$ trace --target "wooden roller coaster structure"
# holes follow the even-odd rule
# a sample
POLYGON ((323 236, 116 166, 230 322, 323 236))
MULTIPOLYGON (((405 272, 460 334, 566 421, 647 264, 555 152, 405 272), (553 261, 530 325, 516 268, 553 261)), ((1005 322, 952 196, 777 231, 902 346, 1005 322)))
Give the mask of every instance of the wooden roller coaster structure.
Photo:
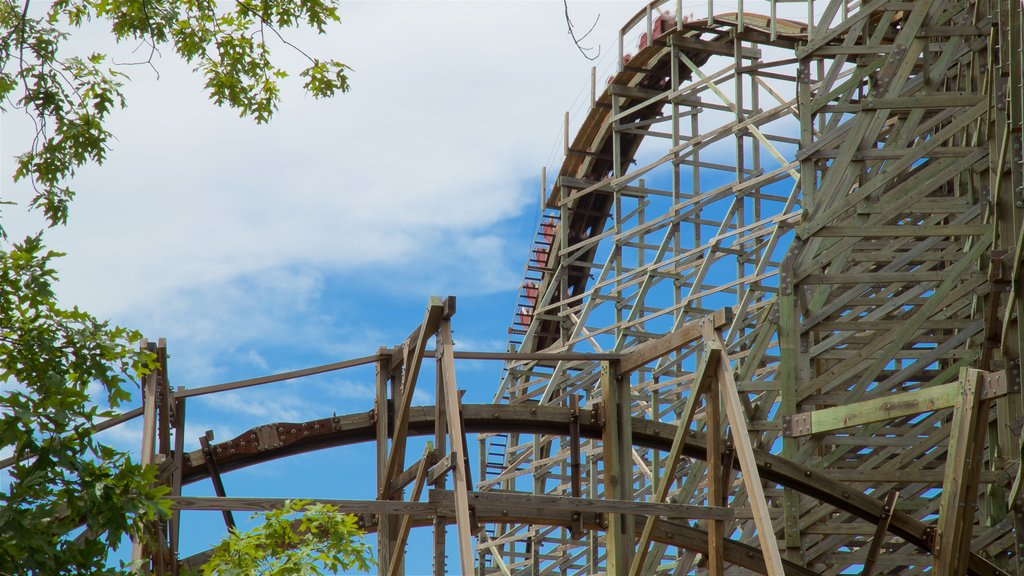
POLYGON ((260 510, 282 505, 279 499, 225 497, 219 475, 288 455, 362 442, 377 443, 378 498, 371 501, 334 501, 377 535, 380 574, 403 575, 405 544, 412 527, 434 526, 434 574, 446 574, 446 527, 454 523, 459 554, 451 569, 462 574, 899 574, 1024 574, 1024 491, 1021 487, 1021 312, 1024 307, 1024 179, 1022 175, 1022 20, 1020 0, 839 0, 765 3, 762 16, 740 2, 736 11, 684 17, 681 2, 652 1, 619 31, 617 70, 602 90, 594 73, 589 107, 571 140, 567 114, 563 163, 549 187, 505 353, 456 352, 450 338, 455 299, 432 299, 419 326, 399 345, 356 360, 204 388, 174 390, 167 381, 164 343, 154 346, 165 368, 146 378, 143 406, 101 426, 143 419, 143 462, 157 464, 174 500, 175 516, 153 529, 161 545, 133 551, 158 575, 201 564, 206 554, 179 558, 179 514, 185 510, 260 510), (184 452, 185 405, 193 397, 369 364, 377 366, 375 410, 299 423, 270 423, 191 453, 184 452), (463 358, 505 363, 493 405, 462 405, 454 367, 463 358), (423 359, 434 358, 437 406, 412 406, 423 359), (183 485, 211 479, 219 497, 182 497, 183 485), (407 439, 417 434, 434 437, 422 456, 407 454, 407 439), (480 440, 480 469, 471 470, 467 434, 480 440))

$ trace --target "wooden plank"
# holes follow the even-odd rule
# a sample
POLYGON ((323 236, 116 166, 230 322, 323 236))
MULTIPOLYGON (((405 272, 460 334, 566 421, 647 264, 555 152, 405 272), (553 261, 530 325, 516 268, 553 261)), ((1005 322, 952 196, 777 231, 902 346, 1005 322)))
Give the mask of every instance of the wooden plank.
MULTIPOLYGON (((184 398, 174 398, 174 440, 173 467, 170 496, 176 497, 181 495, 182 479, 182 470, 184 463, 184 445, 186 402, 184 398)), ((169 526, 169 542, 171 559, 178 559, 180 536, 180 512, 173 509, 169 526)), ((178 562, 172 561, 172 576, 178 576, 179 570, 178 562)))
MULTIPOLYGON (((317 498, 309 500, 314 503, 331 505, 337 507, 341 513, 356 514, 375 514, 428 515, 453 511, 450 508, 431 502, 330 499, 317 498)), ((169 498, 172 510, 229 511, 240 511, 257 512, 281 509, 291 498, 237 497, 203 497, 181 496, 169 498)))
POLYGON ((959 225, 870 225, 866 226, 846 225, 832 225, 824 226, 814 234, 819 237, 849 237, 872 238, 912 237, 921 237, 936 236, 940 237, 955 236, 979 236, 991 231, 991 224, 961 224, 959 225))
POLYGON ((157 373, 146 374, 143 386, 143 414, 142 443, 140 453, 140 464, 147 466, 155 463, 155 439, 157 432, 157 410, 158 404, 157 389, 157 373))
POLYGON ((455 510, 461 570, 463 574, 473 574, 474 568, 472 538, 472 529, 469 505, 469 461, 466 449, 466 441, 455 371, 450 318, 446 317, 441 320, 437 335, 438 349, 444 387, 444 402, 447 414, 448 432, 453 458, 452 475, 455 498, 455 510))
POLYGON ((737 388, 732 376, 731 367, 727 354, 723 351, 717 372, 717 383, 721 392, 727 418, 732 431, 734 444, 744 483, 753 513, 760 546, 769 576, 783 576, 784 572, 782 561, 772 522, 757 466, 746 423, 746 417, 737 388))
POLYGON ((158 428, 159 444, 158 453, 165 457, 171 455, 171 407, 172 403, 167 365, 167 359, 166 338, 159 338, 157 346, 157 358, 158 370, 157 375, 158 385, 157 389, 158 407, 158 428))
POLYGON ((603 514, 620 513, 639 516, 660 516, 666 518, 680 520, 712 520, 727 521, 750 515, 743 511, 723 506, 703 506, 621 500, 602 498, 577 498, 557 496, 541 495, 525 492, 495 491, 481 491, 470 494, 470 501, 473 506, 483 509, 494 509, 514 501, 517 512, 523 515, 539 514, 543 511, 558 511, 603 514))
MULTIPOLYGON (((648 341, 634 347, 626 354, 619 363, 621 374, 625 375, 648 363, 685 346, 701 337, 701 328, 704 318, 687 322, 677 330, 660 338, 648 341)), ((719 309, 709 315, 716 328, 720 328, 726 325, 730 319, 725 309, 719 309)))
MULTIPOLYGON (((899 393, 848 404, 795 415, 787 418, 784 427, 784 435, 788 437, 798 437, 829 432, 846 428, 908 416, 955 406, 961 398, 961 385, 958 381, 947 384, 908 392, 899 393)), ((1005 371, 983 373, 980 393, 982 398, 988 400, 1005 396, 1007 392, 1005 371)))
POLYGON ((214 393, 240 389, 270 383, 285 381, 318 374, 371 364, 379 360, 378 356, 374 355, 286 372, 235 381, 202 387, 186 389, 177 396, 185 398, 206 395, 214 393))
POLYGON ((404 450, 408 429, 408 416, 428 339, 436 332, 441 319, 443 306, 439 297, 431 297, 423 321, 418 329, 413 332, 416 336, 408 353, 408 359, 405 364, 401 398, 394 398, 398 405, 395 420, 392 444, 384 474, 384 491, 378 496, 385 496, 389 491, 388 486, 404 466, 404 450))
POLYGON ((954 576, 966 573, 975 513, 975 501, 978 489, 977 474, 980 470, 987 425, 988 404, 981 399, 982 377, 981 371, 963 367, 960 373, 960 400, 955 408, 946 461, 946 472, 940 499, 939 516, 936 529, 933 567, 935 576, 954 576))
MULTIPOLYGON (((606 498, 624 500, 626 494, 625 485, 632 482, 632 473, 628 468, 624 471, 627 453, 631 447, 622 445, 622 437, 621 404, 629 400, 622 398, 617 366, 610 362, 601 362, 601 404, 605 420, 602 436, 602 442, 604 461, 604 493, 606 498)), ((606 572, 608 576, 625 576, 629 569, 629 551, 632 547, 632 540, 627 540, 625 518, 621 513, 608 514, 608 526, 606 534, 606 572)))
MULTIPOLYGON (((143 386, 143 419, 142 438, 140 454, 140 465, 149 466, 153 464, 155 459, 154 449, 157 432, 157 408, 158 404, 157 391, 157 376, 155 372, 151 372, 144 377, 143 386)), ((143 550, 143 543, 136 537, 132 537, 131 559, 135 561, 142 560, 143 550)), ((147 341, 143 340, 139 345, 144 352, 150 348, 147 341)))
MULTIPOLYGON (((378 350, 375 378, 376 387, 375 410, 376 448, 377 454, 377 481, 378 497, 383 500, 390 500, 393 492, 385 474, 389 456, 389 444, 391 415, 390 404, 388 397, 388 386, 391 375, 391 355, 384 347, 378 350)), ((396 519, 388 514, 379 518, 378 536, 377 541, 379 574, 391 574, 391 563, 395 542, 396 519)))
MULTIPOLYGON (((722 420, 720 392, 717 388, 706 394, 706 408, 705 419, 707 427, 707 492, 708 506, 726 506, 728 497, 728 492, 724 484, 723 455, 723 447, 721 424, 722 420)), ((708 524, 708 576, 724 576, 724 553, 725 527, 723 521, 711 520, 708 524)))

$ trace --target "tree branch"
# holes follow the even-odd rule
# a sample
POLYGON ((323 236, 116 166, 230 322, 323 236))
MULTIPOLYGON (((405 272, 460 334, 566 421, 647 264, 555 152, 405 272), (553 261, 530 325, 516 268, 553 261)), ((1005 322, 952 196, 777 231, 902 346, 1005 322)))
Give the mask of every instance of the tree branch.
POLYGON ((564 9, 566 22, 568 27, 568 32, 572 38, 576 46, 582 55, 589 60, 594 61, 600 56, 600 45, 596 46, 597 54, 592 56, 588 53, 596 49, 594 47, 584 47, 580 43, 587 38, 595 28, 600 18, 600 13, 597 17, 594 22, 585 34, 578 38, 575 33, 574 27, 569 14, 568 0, 563 0, 564 9))

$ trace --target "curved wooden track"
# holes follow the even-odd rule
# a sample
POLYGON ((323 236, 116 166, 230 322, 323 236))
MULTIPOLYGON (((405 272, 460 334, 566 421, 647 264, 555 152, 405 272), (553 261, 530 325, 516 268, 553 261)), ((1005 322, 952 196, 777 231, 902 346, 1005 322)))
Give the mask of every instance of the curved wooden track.
MULTIPOLYGON (((277 459, 313 451, 376 441, 376 414, 372 411, 296 423, 277 422, 250 429, 234 438, 211 446, 221 473, 242 469, 277 459)), ((833 479, 821 471, 802 466, 762 450, 756 450, 757 467, 762 478, 800 492, 874 524, 882 518, 884 503, 861 492, 855 487, 833 479)), ((521 432, 567 437, 573 413, 570 409, 553 406, 531 406, 482 404, 462 406, 466 433, 521 432)), ((666 451, 670 449, 675 432, 674 425, 632 418, 632 437, 637 446, 666 451)), ((707 549, 706 533, 676 522, 666 524, 659 532, 661 542, 705 553, 707 549), (703 534, 703 540, 694 537, 703 534)), ((895 513, 889 525, 890 532, 927 551, 931 548, 930 528, 906 514, 895 513)), ((409 413, 408 434, 412 436, 434 435, 436 407, 413 407, 409 413)), ((202 449, 187 454, 182 473, 183 485, 208 479, 210 475, 202 449)), ((737 542, 731 542, 729 562, 765 574, 763 561, 748 561, 752 548, 737 542)), ((584 409, 579 411, 581 437, 602 438, 603 430, 596 412, 584 409)), ((478 516, 478 521, 518 521, 559 526, 566 524, 542 517, 493 514, 478 516)), ((689 458, 704 459, 707 453, 707 442, 703 433, 694 432, 683 448, 689 458)), ((986 575, 999 573, 978 557, 972 568, 972 574, 986 575)), ((787 574, 814 574, 798 564, 787 563, 787 574)), ((511 499, 504 503, 505 508, 515 507, 517 497, 529 502, 529 495, 505 495, 511 499)), ((424 526, 430 523, 421 518, 416 525, 424 526)), ((596 526, 596 520, 590 520, 590 526, 596 526)))

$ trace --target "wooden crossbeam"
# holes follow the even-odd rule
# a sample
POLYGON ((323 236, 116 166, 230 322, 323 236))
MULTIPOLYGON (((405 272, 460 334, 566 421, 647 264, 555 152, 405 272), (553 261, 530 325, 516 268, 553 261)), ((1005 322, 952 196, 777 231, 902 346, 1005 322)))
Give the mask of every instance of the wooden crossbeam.
MULTIPOLYGON (((954 407, 961 400, 961 382, 953 382, 946 384, 908 392, 893 394, 841 406, 833 407, 786 417, 783 430, 786 437, 799 437, 830 432, 846 428, 908 416, 931 411, 954 407)), ((1007 392, 1007 382, 1005 370, 981 373, 981 399, 989 400, 1005 396, 1007 392)))
MULTIPOLYGON (((662 357, 669 353, 678 350, 701 337, 702 326, 706 319, 703 318, 684 323, 678 330, 656 339, 650 340, 636 346, 623 356, 619 364, 620 373, 625 375, 652 361, 662 357)), ((726 309, 719 309, 708 316, 715 327, 720 328, 726 325, 731 319, 726 309)))
MULTIPOLYGON (((733 508, 630 501, 599 498, 576 498, 541 495, 524 492, 472 492, 467 499, 471 505, 482 509, 490 516, 504 508, 511 519, 528 519, 531 515, 541 517, 546 512, 575 512, 589 514, 621 513, 638 516, 656 515, 671 520, 714 520, 729 521, 750 515, 733 508)), ((405 516, 427 514, 454 516, 454 491, 430 489, 427 503, 412 500, 398 501, 335 499, 312 498, 310 502, 335 506, 343 513, 381 515, 389 514, 405 516)), ((290 499, 271 497, 204 497, 180 496, 170 498, 172 510, 221 511, 225 510, 254 512, 280 509, 290 499)))

